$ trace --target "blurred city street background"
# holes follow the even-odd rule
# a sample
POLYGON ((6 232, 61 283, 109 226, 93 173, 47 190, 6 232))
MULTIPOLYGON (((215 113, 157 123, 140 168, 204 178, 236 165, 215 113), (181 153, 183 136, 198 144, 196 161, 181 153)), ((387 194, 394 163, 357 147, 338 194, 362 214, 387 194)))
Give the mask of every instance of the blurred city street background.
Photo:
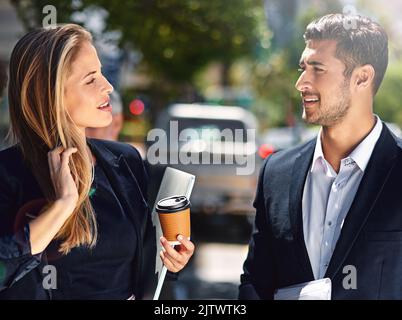
MULTIPOLYGON (((122 118, 116 137, 104 137, 129 143, 139 148, 150 174, 149 204, 153 204, 164 170, 168 165, 191 173, 197 176, 192 199, 192 239, 197 247, 195 255, 174 286, 166 285, 161 296, 167 299, 235 299, 255 213, 252 207, 259 169, 264 159, 270 154, 314 138, 319 128, 305 126, 301 120, 300 96, 293 87, 298 77, 298 61, 304 46, 302 35, 307 23, 316 17, 332 12, 357 13, 369 16, 381 22, 389 34, 390 56, 388 71, 375 101, 375 111, 390 127, 395 134, 401 136, 402 116, 402 58, 402 0, 390 0, 379 3, 374 0, 343 1, 339 0, 218 0, 212 1, 190 0, 55 0, 0 0, 0 61, 7 64, 14 45, 26 31, 42 25, 46 16, 42 9, 47 5, 53 5, 57 13, 57 23, 72 22, 82 24, 93 34, 103 67, 103 72, 115 89, 115 115, 122 118), (179 130, 192 129, 199 133, 204 129, 212 130, 207 138, 200 136, 173 149, 168 143, 165 151, 168 160, 172 153, 205 154, 223 159, 227 156, 240 155, 253 162, 253 170, 249 175, 240 176, 234 171, 241 165, 235 161, 229 164, 151 164, 147 158, 147 152, 152 144, 146 137, 151 128, 163 128, 167 133, 165 142, 169 142, 169 121, 178 121, 179 130), (213 135, 214 130, 256 130, 256 138, 245 136, 224 141, 213 135)), ((0 150, 9 144, 5 139, 9 124, 6 92, 0 103, 0 150)))

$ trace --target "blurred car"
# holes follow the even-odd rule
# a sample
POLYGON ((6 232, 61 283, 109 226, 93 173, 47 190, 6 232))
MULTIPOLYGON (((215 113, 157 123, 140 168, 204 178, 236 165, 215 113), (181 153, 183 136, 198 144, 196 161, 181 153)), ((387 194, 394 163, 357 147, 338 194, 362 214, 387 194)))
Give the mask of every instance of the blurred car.
MULTIPOLYGON (((152 184, 154 189, 149 199, 154 199, 157 193, 156 189, 166 167, 168 166, 196 175, 196 180, 191 199, 192 211, 197 213, 238 214, 250 215, 255 213, 252 204, 256 188, 258 171, 262 160, 258 155, 256 137, 252 134, 248 136, 247 131, 255 133, 257 124, 256 120, 252 113, 240 107, 224 106, 216 106, 197 104, 174 104, 161 113, 157 120, 156 127, 163 130, 166 134, 157 141, 160 147, 157 156, 161 159, 167 159, 167 163, 155 163, 155 159, 147 153, 152 184), (248 174, 240 175, 238 170, 247 166, 251 167, 248 174), (178 139, 181 133, 186 139, 178 139), (190 157, 192 161, 188 161, 190 157)), ((148 151, 152 150, 154 142, 148 142, 148 151)))

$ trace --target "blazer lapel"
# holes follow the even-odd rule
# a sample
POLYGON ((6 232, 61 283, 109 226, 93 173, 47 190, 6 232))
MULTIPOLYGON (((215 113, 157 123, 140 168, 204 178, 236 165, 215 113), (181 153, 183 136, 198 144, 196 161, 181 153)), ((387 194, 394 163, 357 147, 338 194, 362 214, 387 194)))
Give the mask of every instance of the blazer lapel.
POLYGON ((394 138, 383 123, 382 133, 374 149, 350 209, 345 219, 341 233, 336 245, 329 265, 326 273, 326 277, 333 278, 339 270, 347 256, 371 212, 396 162, 397 152, 397 146, 394 138))
POLYGON ((138 216, 143 213, 147 208, 147 204, 144 198, 143 198, 141 190, 135 177, 122 154, 117 156, 100 143, 92 139, 88 139, 87 141, 95 155, 97 160, 102 167, 110 183, 112 188, 120 202, 124 211, 134 226, 136 234, 138 240, 137 243, 135 271, 135 278, 134 283, 136 290, 136 296, 142 295, 137 291, 140 287, 140 279, 143 261, 143 249, 142 242, 143 238, 142 231, 143 227, 141 221, 145 221, 138 216), (133 208, 132 204, 137 206, 133 208))
POLYGON ((297 248, 296 251, 303 271, 306 276, 311 279, 314 279, 314 277, 304 239, 303 230, 302 207, 302 199, 304 186, 308 171, 310 167, 314 151, 316 140, 313 140, 304 147, 297 156, 294 163, 292 171, 292 181, 290 185, 289 204, 289 210, 291 224, 293 233, 297 248))

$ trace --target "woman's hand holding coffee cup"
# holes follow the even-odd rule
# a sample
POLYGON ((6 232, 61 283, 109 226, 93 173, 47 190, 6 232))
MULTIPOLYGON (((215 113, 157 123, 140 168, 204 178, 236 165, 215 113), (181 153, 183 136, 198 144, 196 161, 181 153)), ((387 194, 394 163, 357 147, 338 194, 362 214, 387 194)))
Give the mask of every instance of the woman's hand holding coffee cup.
POLYGON ((174 272, 178 272, 184 268, 193 254, 195 247, 192 242, 181 235, 178 235, 177 240, 180 244, 174 246, 173 248, 168 240, 164 237, 159 238, 164 249, 159 253, 163 263, 169 271, 174 272))
POLYGON ((156 209, 159 216, 163 235, 160 239, 163 249, 160 254, 162 261, 168 270, 172 272, 177 272, 184 268, 193 254, 195 248, 194 244, 190 241, 190 201, 184 196, 174 196, 160 200, 157 204, 156 209))

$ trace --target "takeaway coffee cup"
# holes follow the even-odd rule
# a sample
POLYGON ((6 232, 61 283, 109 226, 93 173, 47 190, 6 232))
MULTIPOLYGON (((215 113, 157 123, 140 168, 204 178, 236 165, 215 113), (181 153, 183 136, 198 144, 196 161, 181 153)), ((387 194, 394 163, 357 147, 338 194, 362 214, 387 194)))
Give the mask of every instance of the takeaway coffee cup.
POLYGON ((174 196, 166 198, 159 201, 156 206, 156 211, 159 217, 163 235, 172 245, 179 244, 181 243, 177 241, 177 236, 180 234, 190 239, 190 201, 184 196, 174 196))

